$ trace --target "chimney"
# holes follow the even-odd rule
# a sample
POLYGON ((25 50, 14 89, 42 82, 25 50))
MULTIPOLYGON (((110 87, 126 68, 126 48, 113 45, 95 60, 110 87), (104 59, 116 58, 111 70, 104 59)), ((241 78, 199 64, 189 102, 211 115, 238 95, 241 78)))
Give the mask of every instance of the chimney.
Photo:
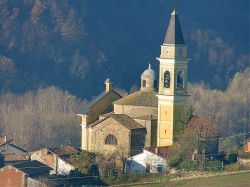
POLYGON ((110 92, 112 89, 112 84, 109 78, 108 79, 107 78, 105 82, 106 88, 106 92, 110 92))
POLYGON ((7 140, 7 136, 4 136, 4 141, 6 144, 7 140))

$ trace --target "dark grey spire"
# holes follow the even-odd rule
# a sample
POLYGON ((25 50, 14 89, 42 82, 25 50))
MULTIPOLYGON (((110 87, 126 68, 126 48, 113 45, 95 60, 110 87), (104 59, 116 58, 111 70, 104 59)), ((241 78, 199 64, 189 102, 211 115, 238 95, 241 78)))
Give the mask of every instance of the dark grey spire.
POLYGON ((185 44, 185 43, 182 32, 179 20, 178 15, 175 10, 171 13, 171 16, 167 32, 165 38, 163 45, 164 44, 185 44))

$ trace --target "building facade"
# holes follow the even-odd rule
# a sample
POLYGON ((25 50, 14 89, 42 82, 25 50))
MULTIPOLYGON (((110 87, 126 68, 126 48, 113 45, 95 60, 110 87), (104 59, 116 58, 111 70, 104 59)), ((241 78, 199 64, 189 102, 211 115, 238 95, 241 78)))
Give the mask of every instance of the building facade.
POLYGON ((159 61, 159 88, 157 96, 158 98, 158 120, 157 143, 157 147, 164 146, 169 146, 173 145, 174 130, 178 127, 178 121, 182 119, 185 115, 188 103, 187 102, 188 97, 187 90, 187 69, 188 65, 187 50, 184 40, 178 16, 175 10, 171 13, 171 17, 165 39, 161 48, 161 53, 159 58, 156 59, 159 61))
POLYGON ((170 20, 165 39, 161 48, 161 54, 159 58, 159 75, 149 66, 141 75, 141 89, 122 98, 117 92, 112 89, 112 85, 109 79, 105 80, 106 91, 92 101, 88 111, 77 114, 81 117, 82 137, 82 149, 89 151, 99 151, 109 153, 117 150, 122 147, 127 156, 131 156, 143 152, 143 147, 159 147, 172 146, 175 128, 178 128, 178 121, 183 119, 185 115, 187 107, 187 69, 188 63, 187 52, 187 48, 185 44, 177 13, 173 10, 170 20), (106 140, 110 138, 110 142, 106 140))
POLYGON ((53 185, 48 183, 49 172, 51 168, 37 161, 28 161, 24 162, 12 165, 6 166, 0 169, 0 186, 3 187, 28 187, 53 186, 53 185))
POLYGON ((40 162, 50 167, 51 169, 50 174, 68 175, 70 172, 75 170, 76 169, 75 165, 71 162, 70 157, 71 155, 76 154, 80 152, 80 150, 70 146, 61 146, 57 148, 43 148, 32 152, 31 157, 30 155, 31 160, 35 160, 40 162))

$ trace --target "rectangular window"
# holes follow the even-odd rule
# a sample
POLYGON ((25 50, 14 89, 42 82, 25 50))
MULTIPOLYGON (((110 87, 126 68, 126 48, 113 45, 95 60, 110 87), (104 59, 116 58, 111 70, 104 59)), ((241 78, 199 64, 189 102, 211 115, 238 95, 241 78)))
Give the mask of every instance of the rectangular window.
POLYGON ((163 169, 163 166, 161 165, 157 165, 156 167, 157 173, 162 173, 163 169))

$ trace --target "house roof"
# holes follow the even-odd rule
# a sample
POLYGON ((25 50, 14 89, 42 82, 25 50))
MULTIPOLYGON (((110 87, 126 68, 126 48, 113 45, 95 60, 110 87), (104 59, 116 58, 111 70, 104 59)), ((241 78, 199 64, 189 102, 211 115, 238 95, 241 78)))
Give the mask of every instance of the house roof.
POLYGON ((116 114, 110 113, 110 114, 105 117, 105 118, 101 120, 97 120, 97 121, 88 125, 88 127, 92 127, 97 125, 102 122, 110 118, 114 119, 115 120, 120 124, 124 126, 126 128, 130 130, 135 129, 140 129, 145 128, 144 126, 137 122, 133 119, 125 114, 116 114))
POLYGON ((25 161, 29 160, 29 158, 28 154, 21 154, 8 152, 4 152, 2 153, 4 156, 4 161, 6 162, 21 161, 25 161))
POLYGON ((59 156, 63 155, 74 154, 79 152, 80 150, 71 146, 59 146, 61 147, 54 148, 50 148, 48 149, 54 153, 59 156))
POLYGON ((32 177, 32 176, 36 176, 40 174, 49 173, 50 169, 51 170, 53 169, 44 164, 36 160, 32 160, 34 161, 27 161, 19 163, 13 165, 11 166, 23 172, 32 177))
POLYGON ((163 158, 168 158, 169 156, 175 152, 176 152, 176 148, 173 146, 164 146, 160 147, 146 147, 143 149, 149 152, 156 154, 162 157, 163 158))
POLYGON ((121 97, 122 97, 121 95, 114 90, 109 91, 111 92, 107 92, 105 91, 103 92, 94 98, 89 104, 87 108, 79 112, 82 114, 88 114, 91 110, 91 108, 103 98, 111 93, 114 93, 121 97))
POLYGON ((171 16, 169 24, 165 38, 163 45, 164 44, 178 44, 182 45, 185 44, 180 23, 178 16, 178 15, 175 10, 171 13, 171 16))
POLYGON ((8 144, 13 147, 17 149, 18 149, 23 152, 27 152, 28 151, 16 145, 11 143, 14 139, 9 139, 8 141, 6 137, 2 137, 4 138, 0 138, 0 146, 7 144, 8 144))
POLYGON ((27 151, 27 150, 18 146, 14 144, 10 143, 11 146, 15 148, 20 150, 21 151, 26 153, 27 151))
POLYGON ((112 103, 119 105, 127 105, 138 106, 153 107, 157 107, 158 105, 158 99, 155 91, 137 91, 118 100, 112 103))
POLYGON ((3 145, 4 145, 13 141, 13 139, 11 139, 7 140, 6 137, 2 137, 1 139, 0 137, 0 146, 3 145))
POLYGON ((239 158, 246 159, 250 159, 250 153, 246 152, 244 152, 244 154, 239 155, 239 158))
POLYGON ((61 147, 53 148, 48 148, 48 152, 49 151, 53 153, 59 157, 66 162, 72 165, 72 163, 70 159, 70 157, 72 154, 76 154, 80 152, 80 149, 70 146, 59 146, 61 147))

